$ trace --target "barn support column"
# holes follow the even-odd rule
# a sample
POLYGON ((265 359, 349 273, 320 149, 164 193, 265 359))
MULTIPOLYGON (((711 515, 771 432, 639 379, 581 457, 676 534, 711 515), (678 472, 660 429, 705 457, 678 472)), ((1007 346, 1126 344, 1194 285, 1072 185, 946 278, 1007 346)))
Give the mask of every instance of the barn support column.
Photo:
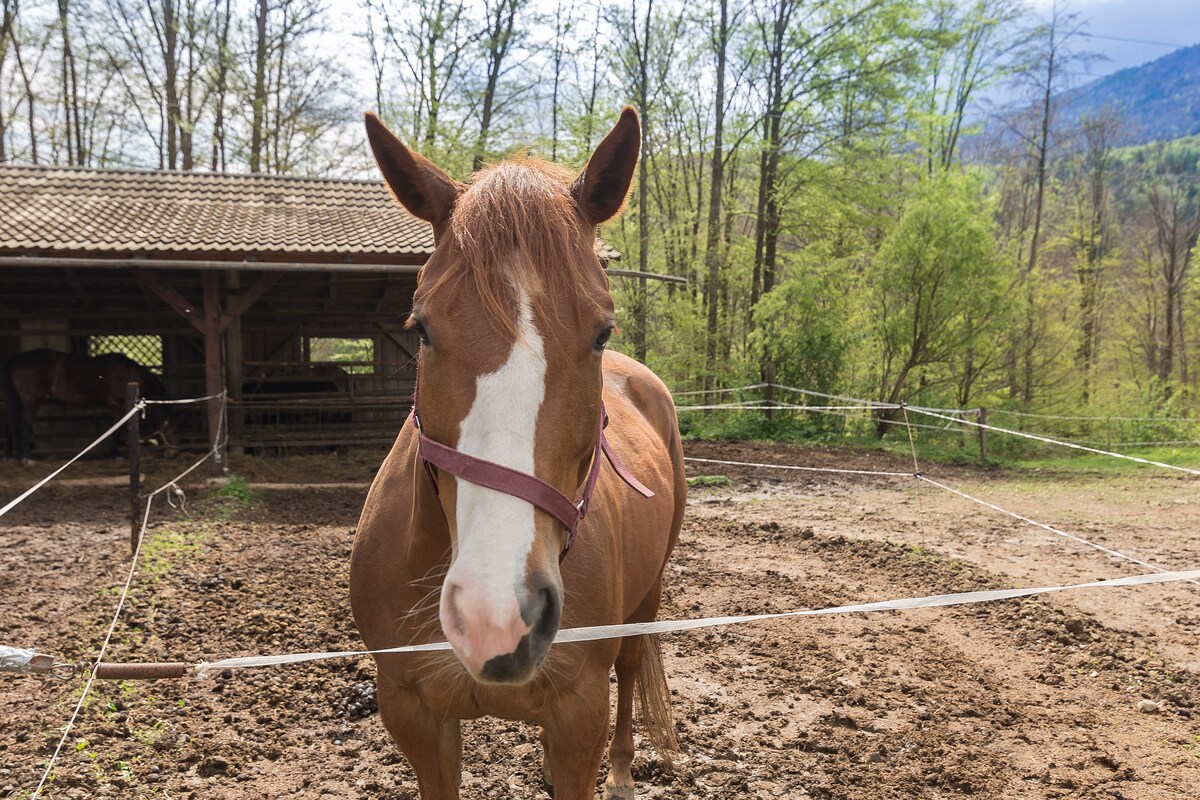
MULTIPOLYGON (((214 271, 209 270, 202 273, 204 315, 202 332, 204 339, 205 369, 205 395, 219 395, 224 389, 221 338, 222 329, 221 320, 219 274, 214 271)), ((211 447, 221 448, 221 413, 222 401, 220 397, 214 397, 207 402, 208 434, 211 447)), ((225 452, 218 448, 218 464, 223 472, 225 467, 225 452)))
MULTIPOLYGON (((225 370, 225 383, 228 394, 227 422, 229 426, 229 452, 236 457, 244 454, 244 414, 241 406, 244 372, 241 315, 237 314, 230 320, 224 336, 225 370)), ((231 306, 240 303, 241 273, 235 270, 226 271, 226 284, 227 298, 231 306)))
MULTIPOLYGON (((203 308, 198 309, 154 272, 134 267, 133 272, 138 281, 170 306, 200 332, 204 340, 205 368, 205 395, 218 395, 225 387, 224 377, 228 371, 222 345, 223 335, 235 321, 239 321, 237 341, 236 366, 239 374, 241 370, 240 335, 240 316, 267 292, 286 273, 281 272, 265 272, 242 293, 228 298, 225 309, 221 308, 220 272, 213 270, 202 270, 203 308)), ((221 414, 221 401, 219 397, 207 402, 208 435, 210 446, 217 446, 221 414)), ((219 469, 225 469, 225 453, 222 448, 219 469)), ((240 394, 240 380, 230 380, 230 387, 236 386, 240 394)))

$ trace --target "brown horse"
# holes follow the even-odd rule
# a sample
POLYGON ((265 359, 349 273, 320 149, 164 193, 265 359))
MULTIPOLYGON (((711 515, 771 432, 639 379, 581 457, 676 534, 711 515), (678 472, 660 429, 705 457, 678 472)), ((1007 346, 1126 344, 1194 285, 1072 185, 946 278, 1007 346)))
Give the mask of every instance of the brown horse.
MULTIPOLYGON (((0 389, 4 393, 8 426, 7 456, 16 454, 26 462, 31 461, 33 422, 39 408, 47 399, 82 408, 109 408, 118 418, 125 410, 127 383, 138 383, 141 397, 153 400, 170 399, 160 378, 122 353, 109 353, 90 358, 44 349, 37 349, 15 354, 0 367, 0 389)), ((164 406, 149 406, 146 417, 154 434, 161 437, 170 455, 178 443, 176 419, 164 406)), ((118 438, 114 435, 110 440, 109 452, 115 456, 118 438)))
POLYGON ((412 765, 424 800, 451 800, 459 796, 461 751, 460 720, 490 715, 540 724, 545 781, 555 800, 591 799, 609 731, 609 675, 615 664, 619 695, 604 796, 632 799, 632 703, 636 683, 652 740, 661 752, 674 744, 667 690, 656 640, 640 637, 550 646, 559 628, 653 620, 659 608, 664 568, 681 529, 686 487, 675 409, 665 385, 642 364, 604 349, 614 325, 614 306, 604 271, 594 252, 596 227, 622 210, 641 144, 637 113, 628 107, 578 177, 528 156, 489 167, 464 186, 406 147, 372 115, 367 116, 368 135, 383 176, 400 203, 434 227, 436 248, 420 276, 410 323, 422 340, 414 414, 398 436, 366 499, 352 553, 350 587, 355 620, 368 647, 376 649, 448 639, 454 653, 378 654, 378 697, 382 720, 412 765), (581 494, 591 500, 570 553, 569 512, 581 494), (498 490, 479 484, 501 474, 526 490, 498 490), (455 478, 458 462, 475 464, 479 479, 455 478), (619 464, 655 493, 644 497, 619 464), (560 495, 555 513, 545 494, 560 495), (610 425, 597 435, 605 408, 610 425), (599 456, 612 451, 611 467, 599 456))

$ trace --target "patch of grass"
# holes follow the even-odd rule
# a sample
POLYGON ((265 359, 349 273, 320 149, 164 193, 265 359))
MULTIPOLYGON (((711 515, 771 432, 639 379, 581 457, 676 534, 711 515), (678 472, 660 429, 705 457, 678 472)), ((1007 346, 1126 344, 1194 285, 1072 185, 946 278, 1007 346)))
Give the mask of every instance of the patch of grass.
MULTIPOLYGON (((1147 465, 1125 459, 1056 447, 1051 451, 1014 459, 1011 464, 1023 468, 1033 468, 1069 471, 1133 472, 1146 469, 1158 470, 1163 468, 1147 465)), ((1172 447, 1168 448, 1127 448, 1125 453, 1120 447, 1114 451, 1146 459, 1191 468, 1200 468, 1200 447, 1172 447)))
POLYGON ((215 495, 220 499, 231 500, 247 505, 251 504, 256 500, 256 495, 251 488, 245 476, 234 473, 229 475, 228 482, 223 486, 216 490, 215 495))
POLYGON ((222 519, 229 519, 249 510, 259 501, 259 495, 251 487, 246 477, 232 472, 228 478, 227 483, 214 491, 211 497, 216 501, 212 510, 216 517, 222 519))
POLYGON ((732 481, 727 475, 699 475, 687 478, 687 487, 694 488, 721 487, 731 485, 732 481))
POLYGON ((174 559, 197 553, 200 549, 202 537, 200 533, 170 526, 166 526, 155 531, 143 545, 143 572, 157 581, 161 575, 175 568, 174 559))
POLYGON ((160 739, 164 732, 165 728, 164 722, 160 719, 153 723, 150 727, 138 729, 132 732, 133 736, 139 741, 148 746, 152 746, 160 739))

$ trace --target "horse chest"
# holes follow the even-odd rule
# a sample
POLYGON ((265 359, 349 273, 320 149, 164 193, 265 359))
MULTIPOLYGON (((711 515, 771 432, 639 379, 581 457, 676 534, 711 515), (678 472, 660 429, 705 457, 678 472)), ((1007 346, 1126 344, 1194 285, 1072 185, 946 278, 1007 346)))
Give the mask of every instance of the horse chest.
POLYGON ((436 714, 447 718, 468 719, 489 716, 511 719, 531 720, 536 718, 551 698, 551 689, 547 682, 536 679, 527 684, 518 686, 494 686, 477 683, 468 676, 457 663, 448 661, 437 668, 410 675, 413 687, 425 705, 436 714))

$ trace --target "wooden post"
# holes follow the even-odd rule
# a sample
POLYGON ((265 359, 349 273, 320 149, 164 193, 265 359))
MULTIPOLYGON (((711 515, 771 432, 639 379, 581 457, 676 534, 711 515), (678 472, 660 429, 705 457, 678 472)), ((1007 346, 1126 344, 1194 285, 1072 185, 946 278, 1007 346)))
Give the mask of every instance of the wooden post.
MULTIPOLYGON (((977 427, 978 434, 980 457, 981 461, 987 462, 987 456, 986 427, 977 427)), ((979 407, 977 414, 977 421, 982 426, 987 425, 987 410, 983 407, 979 407)))
MULTIPOLYGON (((244 454, 244 417, 240 402, 242 398, 243 362, 241 314, 231 315, 224 333, 225 371, 225 384, 228 395, 227 401, 226 421, 229 427, 228 434, 229 447, 226 449, 236 457, 244 454)), ((235 270, 226 271, 227 306, 238 307, 240 301, 241 273, 235 270)))
MULTIPOLYGON (((201 333, 204 339, 206 395, 219 394, 223 389, 222 374, 225 369, 222 356, 222 335, 246 310, 265 295, 284 276, 283 272, 264 272, 252 284, 239 294, 229 297, 226 310, 221 310, 219 273, 210 269, 201 271, 203 294, 203 310, 199 310, 154 272, 133 268, 133 274, 140 284, 155 294, 176 311, 201 333)), ((210 445, 216 445, 220 419, 221 399, 216 397, 207 404, 208 430, 210 445)), ((226 471, 226 452, 221 452, 216 466, 219 473, 226 471)), ((240 377, 228 383, 240 389, 240 377)), ((240 332, 231 336, 240 345, 240 332)), ((230 286, 240 287, 240 278, 230 286)), ((240 349, 236 368, 240 371, 240 349)))
MULTIPOLYGON (((131 553, 135 553, 138 547, 141 527, 140 466, 140 414, 134 413, 126 423, 126 433, 128 440, 129 470, 129 484, 131 519, 130 539, 131 553)), ((138 382, 128 382, 126 388, 126 412, 132 410, 139 400, 140 388, 138 382)))
MULTIPOLYGON (((219 274, 211 269, 202 273, 204 308, 204 318, 203 327, 205 362, 205 395, 217 395, 223 390, 221 335, 222 329, 219 296, 219 274)), ((222 400, 218 397, 214 397, 207 402, 208 435, 210 446, 217 447, 219 442, 222 400)), ((225 471, 225 454, 219 451, 216 466, 219 474, 225 471)))
POLYGON ((764 399, 768 408, 766 411, 766 416, 768 423, 773 422, 774 418, 774 407, 776 398, 775 391, 776 366, 773 358, 769 356, 764 364, 762 373, 764 381, 766 385, 764 388, 764 399))

